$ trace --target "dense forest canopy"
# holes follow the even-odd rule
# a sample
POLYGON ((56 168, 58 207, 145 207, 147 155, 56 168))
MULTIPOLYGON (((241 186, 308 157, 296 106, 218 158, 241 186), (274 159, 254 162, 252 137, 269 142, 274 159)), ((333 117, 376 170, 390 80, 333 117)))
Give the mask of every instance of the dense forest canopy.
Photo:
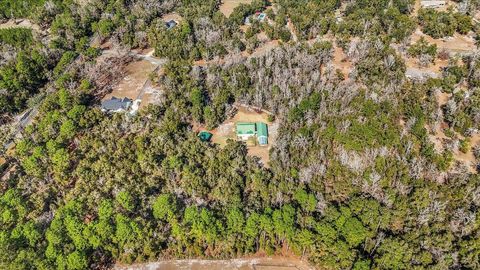
POLYGON ((38 27, 0 27, 0 236, 0 269, 106 269, 117 263, 132 263, 175 258, 232 258, 261 253, 301 256, 319 269, 480 269, 480 179, 476 170, 480 160, 480 146, 476 138, 480 125, 480 59, 475 42, 479 28, 475 16, 480 10, 479 1, 447 1, 450 6, 442 9, 421 8, 420 1, 408 0, 275 0, 257 0, 235 7, 229 17, 220 12, 220 0, 128 0, 50 0, 46 1, 6 0, 0 1, 0 23, 22 20, 38 27), (99 103, 124 74, 116 70, 125 62, 133 62, 135 52, 154 47, 153 58, 165 60, 160 72, 151 74, 148 79, 162 87, 162 99, 139 110, 137 114, 102 112, 99 103), (278 124, 278 135, 269 152, 268 164, 250 153, 246 143, 229 139, 224 146, 199 140, 195 127, 217 128, 234 114, 239 103, 264 109, 278 124), (449 53, 445 44, 460 36, 475 48, 449 53), (405 75, 414 68, 439 75, 416 80, 405 75), (166 26, 165 15, 181 17, 173 28, 166 26), (122 57, 105 57, 106 45, 118 54, 127 51, 122 57), (262 23, 258 14, 268 17, 262 23))

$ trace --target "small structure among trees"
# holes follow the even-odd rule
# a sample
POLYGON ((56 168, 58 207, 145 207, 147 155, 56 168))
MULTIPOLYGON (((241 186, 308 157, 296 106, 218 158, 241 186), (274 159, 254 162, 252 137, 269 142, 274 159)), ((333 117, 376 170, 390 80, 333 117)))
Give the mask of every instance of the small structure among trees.
POLYGON ((128 110, 132 104, 132 100, 126 97, 122 98, 112 97, 111 99, 102 101, 101 107, 103 112, 123 112, 128 110))
POLYGON ((201 131, 200 133, 199 131, 198 137, 199 137, 201 141, 207 142, 210 141, 213 135, 213 134, 207 131, 201 131))
POLYGON ((444 0, 422 0, 421 2, 421 6, 424 8, 437 8, 442 7, 446 5, 446 1, 444 0))
POLYGON ((173 28, 177 25, 177 22, 174 20, 170 20, 165 23, 165 24, 168 30, 172 29, 173 28))

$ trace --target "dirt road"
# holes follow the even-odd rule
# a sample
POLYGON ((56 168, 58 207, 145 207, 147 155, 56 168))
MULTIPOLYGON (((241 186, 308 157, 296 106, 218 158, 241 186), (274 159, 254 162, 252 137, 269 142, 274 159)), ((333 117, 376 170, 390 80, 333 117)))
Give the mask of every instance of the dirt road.
POLYGON ((298 259, 281 257, 268 257, 264 258, 250 258, 226 260, 176 260, 164 261, 126 266, 122 266, 118 265, 113 268, 116 270, 313 270, 314 268, 310 266, 305 262, 298 259))

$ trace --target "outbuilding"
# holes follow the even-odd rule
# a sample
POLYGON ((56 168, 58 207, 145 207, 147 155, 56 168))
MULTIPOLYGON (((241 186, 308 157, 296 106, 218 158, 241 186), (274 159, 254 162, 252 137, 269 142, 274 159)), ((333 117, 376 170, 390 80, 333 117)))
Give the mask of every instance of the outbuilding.
POLYGON ((261 122, 257 122, 256 125, 256 132, 258 143, 261 145, 267 145, 268 143, 268 129, 266 124, 261 122))
POLYGON ((199 131, 198 137, 199 137, 201 141, 207 142, 210 141, 213 135, 213 134, 207 131, 201 131, 200 133, 199 131))

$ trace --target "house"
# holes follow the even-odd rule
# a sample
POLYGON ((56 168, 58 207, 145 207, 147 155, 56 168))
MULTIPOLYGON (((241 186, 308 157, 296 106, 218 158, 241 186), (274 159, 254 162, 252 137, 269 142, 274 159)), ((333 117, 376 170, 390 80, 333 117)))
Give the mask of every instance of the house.
POLYGON ((128 110, 132 104, 132 100, 126 97, 125 97, 121 99, 116 97, 112 97, 112 98, 108 100, 102 101, 101 106, 101 110, 104 112, 123 112, 128 110))
POLYGON ((422 0, 421 3, 421 7, 424 8, 437 8, 442 7, 446 5, 446 0, 422 0))
POLYGON ((255 136, 256 132, 256 127, 255 123, 251 123, 239 122, 236 125, 236 134, 239 139, 243 140, 247 140, 251 137, 255 136))
POLYGON ((171 20, 165 23, 165 24, 168 30, 172 29, 173 28, 177 25, 177 22, 173 20, 171 20))
MULTIPOLYGON (((266 13, 262 13, 257 11, 252 17, 254 21, 264 22, 267 18, 267 17, 266 13)), ((244 23, 246 25, 250 25, 251 23, 250 16, 245 18, 244 23)))
POLYGON ((255 123, 245 122, 238 122, 236 125, 236 134, 238 139, 246 141, 247 140, 252 137, 256 136, 259 145, 267 145, 268 143, 268 128, 267 124, 260 122, 255 123))
POLYGON ((259 15, 258 13, 257 19, 261 22, 262 22, 266 19, 267 15, 264 13, 260 13, 259 15))
POLYGON ((417 68, 407 68, 406 72, 405 74, 408 79, 415 80, 425 80, 429 78, 439 78, 440 76, 441 75, 437 73, 432 71, 425 70, 421 70, 417 68))

